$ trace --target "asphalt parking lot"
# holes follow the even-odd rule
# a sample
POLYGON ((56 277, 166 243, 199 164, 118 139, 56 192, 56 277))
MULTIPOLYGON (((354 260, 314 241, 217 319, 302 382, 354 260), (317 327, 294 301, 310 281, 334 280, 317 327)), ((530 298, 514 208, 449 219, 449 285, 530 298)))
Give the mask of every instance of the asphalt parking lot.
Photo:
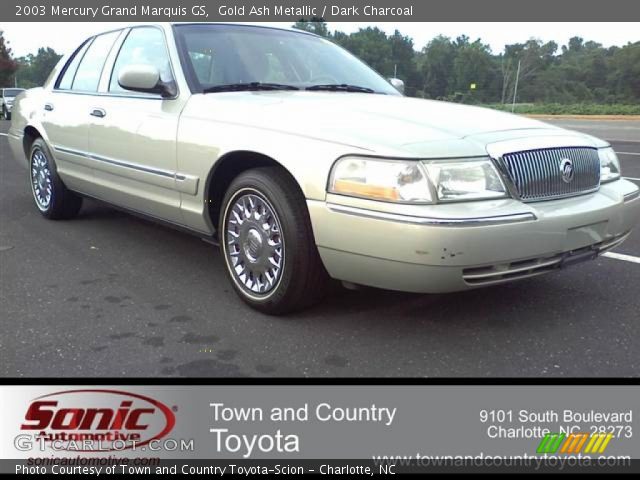
MULTIPOLYGON (((351 291, 339 290, 318 307, 286 318, 267 317, 251 310, 239 300, 228 285, 218 250, 199 239, 128 215, 87 200, 78 220, 54 223, 41 218, 32 202, 26 173, 9 154, 6 136, 0 134, 0 375, 56 377, 147 376, 263 376, 487 377, 640 376, 640 264, 629 260, 640 259, 640 230, 615 251, 633 258, 625 260, 603 257, 567 270, 508 285, 469 292, 443 295, 416 295, 373 290, 351 291)), ((571 121, 556 122, 609 139, 620 154, 624 174, 640 185, 640 122, 571 121)), ((1 121, 0 133, 7 133, 9 122, 1 121)))

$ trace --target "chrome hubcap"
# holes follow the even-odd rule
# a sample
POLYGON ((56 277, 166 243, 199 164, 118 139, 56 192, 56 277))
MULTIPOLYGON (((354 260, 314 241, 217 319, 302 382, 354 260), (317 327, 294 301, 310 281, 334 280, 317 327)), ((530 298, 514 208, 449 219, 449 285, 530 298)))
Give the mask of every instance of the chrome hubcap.
POLYGON ((37 150, 32 154, 31 165, 31 180, 34 197, 38 206, 42 210, 46 210, 50 205, 52 198, 53 190, 52 185, 51 174, 48 160, 42 151, 37 150))
POLYGON ((237 197, 227 211, 226 224, 226 259, 237 282, 245 289, 254 294, 265 295, 272 291, 277 285, 281 278, 284 262, 284 244, 279 220, 274 210, 265 198, 255 193, 246 193, 237 197))

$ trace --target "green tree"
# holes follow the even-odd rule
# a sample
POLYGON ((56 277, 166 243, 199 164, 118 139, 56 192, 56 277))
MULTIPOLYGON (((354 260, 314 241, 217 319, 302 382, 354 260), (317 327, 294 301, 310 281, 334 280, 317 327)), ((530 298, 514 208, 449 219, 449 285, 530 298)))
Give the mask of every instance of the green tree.
POLYGON ((438 36, 429 42, 423 49, 418 62, 420 75, 422 80, 422 90, 425 97, 437 99, 444 98, 452 92, 453 88, 450 84, 453 85, 453 65, 455 57, 455 48, 450 38, 442 36, 438 36))
POLYGON ((36 55, 30 54, 25 57, 19 57, 18 62, 19 68, 17 74, 19 81, 21 87, 30 88, 43 85, 49 75, 62 56, 58 54, 52 49, 48 47, 39 49, 36 55))
POLYGON ((316 17, 312 17, 312 19, 310 20, 301 19, 293 25, 293 28, 310 32, 326 38, 331 36, 326 23, 322 18, 316 17))
POLYGON ((453 61, 453 74, 455 81, 454 85, 456 92, 464 98, 475 103, 479 101, 490 101, 494 93, 494 81, 496 77, 495 67, 489 46, 483 44, 479 39, 471 43, 468 37, 462 36, 457 38, 454 44, 455 52, 455 57, 453 61), (471 84, 475 84, 475 89, 471 89, 471 84))
POLYGON ((621 48, 615 50, 611 57, 607 88, 613 98, 611 100, 622 102, 640 102, 640 41, 634 43, 630 43, 621 48))
POLYGON ((558 45, 553 41, 545 43, 539 40, 531 39, 524 43, 506 45, 504 53, 500 59, 501 87, 501 96, 500 101, 504 103, 512 100, 515 87, 516 76, 518 76, 518 97, 522 99, 530 99, 530 93, 537 89, 537 77, 553 64, 558 45), (520 67, 519 76, 517 75, 518 63, 520 67))
POLYGON ((505 46, 504 52, 496 55, 479 39, 473 42, 464 34, 454 40, 443 36, 434 37, 421 51, 416 51, 413 40, 397 30, 390 36, 378 28, 364 28, 349 34, 336 30, 331 34, 322 19, 296 22, 295 27, 316 33, 329 38, 363 60, 384 76, 389 77, 395 74, 405 82, 407 95, 470 102, 495 103, 511 103, 514 94, 517 69, 520 64, 517 102, 557 103, 562 104, 587 102, 633 104, 640 102, 640 42, 606 49, 598 43, 574 36, 560 49, 557 43, 534 39, 505 46), (469 87, 475 83, 475 90, 469 87))
POLYGON ((388 39, 386 33, 377 27, 368 27, 347 35, 334 35, 333 39, 342 46, 358 57, 383 76, 389 77, 393 75, 394 71, 394 66, 392 44, 388 39))
POLYGON ((405 82, 405 94, 414 96, 421 87, 420 77, 418 73, 417 64, 417 56, 414 47, 413 41, 410 37, 402 35, 398 30, 395 30, 393 35, 388 38, 391 45, 393 68, 393 72, 390 72, 389 76, 393 75, 401 79, 405 82))
POLYGON ((0 30, 0 87, 10 87, 14 86, 14 72, 17 70, 18 66, 17 62, 12 58, 11 49, 8 47, 4 37, 3 31, 0 30))

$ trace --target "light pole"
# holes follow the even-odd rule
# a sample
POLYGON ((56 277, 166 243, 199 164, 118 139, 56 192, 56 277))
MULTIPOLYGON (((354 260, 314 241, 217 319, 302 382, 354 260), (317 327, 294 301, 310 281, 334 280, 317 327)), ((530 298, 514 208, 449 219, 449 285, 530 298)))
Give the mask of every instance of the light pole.
POLYGON ((517 91, 519 79, 521 63, 519 59, 518 65, 515 83, 514 90, 513 100, 512 105, 512 113, 514 112, 515 108, 516 99, 517 95, 517 91))

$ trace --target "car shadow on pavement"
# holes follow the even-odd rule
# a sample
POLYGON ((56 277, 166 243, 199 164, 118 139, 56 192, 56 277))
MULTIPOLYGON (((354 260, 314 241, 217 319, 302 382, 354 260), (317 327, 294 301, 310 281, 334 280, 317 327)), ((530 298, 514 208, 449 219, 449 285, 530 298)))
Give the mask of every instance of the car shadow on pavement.
MULTIPOLYGON (((355 291, 343 288, 339 282, 334 282, 327 296, 319 304, 283 317, 272 317, 253 311, 231 292, 219 251, 195 237, 179 231, 98 203, 88 202, 78 221, 97 224, 91 229, 109 227, 136 235, 131 241, 154 238, 152 254, 160 257, 172 255, 174 264, 166 267, 192 272, 195 277, 208 278, 210 297, 201 300, 203 305, 214 304, 224 297, 233 304, 233 311, 246 310, 261 321, 274 324, 293 323, 299 328, 320 322, 325 325, 338 324, 343 328, 366 326, 383 332, 387 330, 444 327, 451 333, 468 328, 515 329, 522 331, 538 331, 543 328, 551 328, 567 316, 580 318, 580 306, 580 288, 588 288, 589 280, 579 273, 582 266, 572 267, 574 282, 565 281, 570 272, 556 272, 537 278, 526 279, 512 283, 467 291, 443 294, 414 294, 363 287, 355 291), (574 279, 587 284, 581 287, 574 279), (575 296, 577 301, 566 302, 575 296), (179 250, 182 255, 174 255, 179 250)), ((174 303, 181 303, 177 297, 174 303)))

